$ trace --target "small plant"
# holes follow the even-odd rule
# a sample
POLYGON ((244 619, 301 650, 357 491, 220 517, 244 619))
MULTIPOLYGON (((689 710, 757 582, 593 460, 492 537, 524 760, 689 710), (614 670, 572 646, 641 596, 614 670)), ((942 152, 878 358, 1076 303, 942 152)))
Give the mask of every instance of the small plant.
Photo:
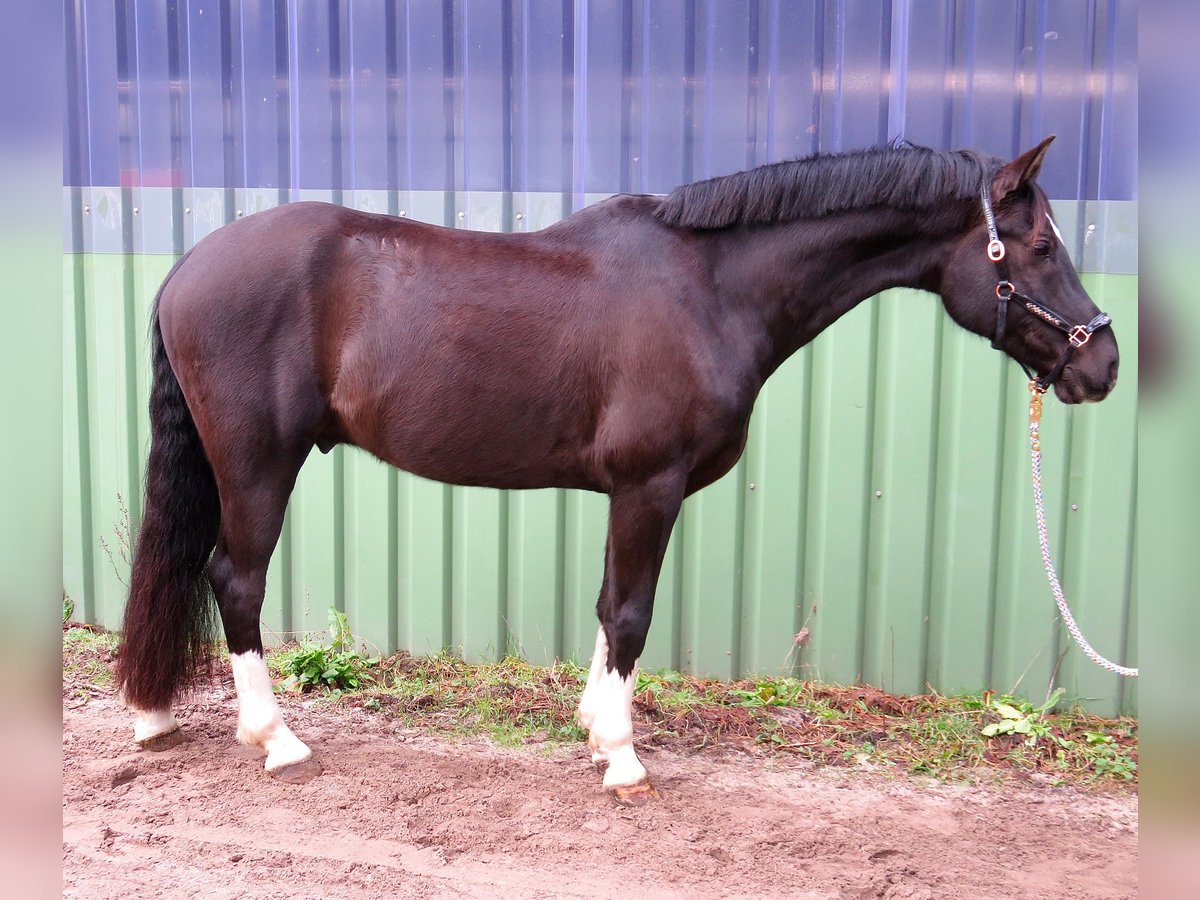
POLYGON ((767 744, 781 747, 786 745, 789 742, 787 736, 782 728, 776 720, 769 718, 765 718, 760 722, 761 728, 759 734, 755 737, 755 741, 760 744, 767 744))
POLYGON ((337 690, 358 689, 374 679, 367 669, 377 664, 379 659, 366 657, 355 649, 355 643, 346 614, 334 608, 330 608, 329 642, 323 646, 301 641, 298 649, 288 654, 282 661, 282 670, 286 677, 285 685, 304 692, 323 685, 337 690))
POLYGON ((1129 781, 1133 780, 1138 770, 1138 762, 1116 745, 1114 737, 1099 732, 1085 731, 1084 736, 1087 742, 1095 751, 1092 761, 1092 767, 1096 776, 1107 776, 1129 781))
POLYGON ((781 706, 786 707, 797 706, 803 686, 802 682, 791 682, 783 680, 768 680, 764 679, 756 682, 751 689, 731 689, 730 694, 739 699, 740 705, 752 708, 781 706))
POLYGON ((1044 719, 1044 715, 1058 702, 1064 692, 1062 688, 1057 688, 1042 706, 1035 707, 1029 702, 1016 699, 1010 696, 991 699, 988 705, 989 710, 1002 716, 1000 721, 987 724, 980 733, 987 738, 1005 734, 1017 734, 1026 736, 1026 743, 1033 746, 1040 738, 1054 738, 1051 727, 1044 719))
POLYGON ((99 539, 99 544, 107 556, 118 581, 127 588, 129 587, 129 573, 132 567, 136 538, 131 515, 122 495, 118 492, 116 496, 118 509, 118 520, 113 526, 116 542, 116 554, 102 535, 99 539))
POLYGON ((63 616, 62 621, 64 625, 69 621, 74 611, 74 602, 64 590, 63 595, 63 616))

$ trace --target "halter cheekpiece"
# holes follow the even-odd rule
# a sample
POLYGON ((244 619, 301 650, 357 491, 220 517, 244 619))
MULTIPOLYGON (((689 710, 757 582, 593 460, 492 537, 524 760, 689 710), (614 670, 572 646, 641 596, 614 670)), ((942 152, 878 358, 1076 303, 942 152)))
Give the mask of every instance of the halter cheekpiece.
POLYGON ((986 251, 996 270, 997 320, 991 346, 999 350, 1006 331, 1008 305, 1013 301, 1020 303, 1026 310, 1064 333, 1067 337, 1068 345, 1054 367, 1044 376, 1034 376, 1028 367, 1018 361, 1030 381, 1030 386, 1039 393, 1045 393, 1060 376, 1078 348, 1087 343, 1094 332, 1111 325, 1112 320, 1106 313, 1100 313, 1086 324, 1072 324, 1046 305, 1018 292, 1009 278, 1005 247, 999 236, 989 195, 990 185, 985 183, 981 191, 981 200, 989 238, 986 251))

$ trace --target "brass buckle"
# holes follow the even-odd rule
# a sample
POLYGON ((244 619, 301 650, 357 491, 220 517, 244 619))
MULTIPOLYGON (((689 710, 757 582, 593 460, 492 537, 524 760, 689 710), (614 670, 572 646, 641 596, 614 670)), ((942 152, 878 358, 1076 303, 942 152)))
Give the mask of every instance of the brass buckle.
POLYGON ((1089 341, 1092 333, 1083 325, 1076 325, 1068 335, 1069 342, 1072 346, 1077 348, 1082 346, 1089 341))
POLYGON ((1004 258, 1006 254, 1006 250, 1002 241, 997 238, 989 241, 987 248, 987 254, 990 260, 994 262, 998 262, 1004 258))
POLYGON ((1030 380, 1028 384, 1028 388, 1030 392, 1030 419, 1032 424, 1039 423, 1042 416, 1043 408, 1043 396, 1046 390, 1035 378, 1030 380))

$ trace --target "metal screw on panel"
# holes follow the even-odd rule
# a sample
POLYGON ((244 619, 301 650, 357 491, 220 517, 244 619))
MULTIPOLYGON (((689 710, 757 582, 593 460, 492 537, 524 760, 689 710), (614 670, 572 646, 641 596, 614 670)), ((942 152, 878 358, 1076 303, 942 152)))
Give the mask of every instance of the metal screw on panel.
POLYGON ((524 217, 523 213, 518 212, 515 217, 517 221, 521 221, 524 217))
POLYGON ((86 214, 90 214, 91 209, 90 204, 85 204, 83 207, 83 212, 86 214))
POLYGON ((404 210, 400 210, 399 212, 399 216, 402 217, 406 217, 408 213, 404 210))
POLYGON ((139 215, 140 211, 139 207, 134 206, 132 210, 133 215, 139 215))
POLYGON ((749 483, 748 485, 748 489, 752 491, 756 489, 756 484, 754 483, 749 483))
POLYGON ((875 493, 875 497, 878 498, 882 497, 882 491, 880 490, 876 490, 875 493))
POLYGON ((457 217, 460 221, 461 220, 465 219, 465 213, 461 211, 457 213, 457 217))
POLYGON ((185 216, 191 214, 191 208, 189 207, 185 207, 184 212, 185 216))
POLYGON ((244 214, 243 210, 239 209, 237 210, 236 211, 236 216, 241 218, 244 214))
POLYGON ((1073 504, 1072 503, 1071 508, 1073 511, 1077 511, 1079 508, 1078 504, 1073 504))

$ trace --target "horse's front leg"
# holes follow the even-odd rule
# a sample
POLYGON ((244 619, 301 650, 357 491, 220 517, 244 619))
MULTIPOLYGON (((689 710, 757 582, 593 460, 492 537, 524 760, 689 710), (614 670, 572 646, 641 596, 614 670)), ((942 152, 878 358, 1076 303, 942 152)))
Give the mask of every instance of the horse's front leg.
POLYGON ((672 471, 660 474, 638 484, 621 486, 612 492, 604 581, 597 609, 601 623, 588 680, 580 702, 579 720, 588 731, 594 762, 606 766, 603 784, 622 804, 641 805, 657 795, 633 747, 631 708, 636 680, 637 661, 643 649, 651 619, 654 595, 667 544, 683 498, 686 474, 672 471))

